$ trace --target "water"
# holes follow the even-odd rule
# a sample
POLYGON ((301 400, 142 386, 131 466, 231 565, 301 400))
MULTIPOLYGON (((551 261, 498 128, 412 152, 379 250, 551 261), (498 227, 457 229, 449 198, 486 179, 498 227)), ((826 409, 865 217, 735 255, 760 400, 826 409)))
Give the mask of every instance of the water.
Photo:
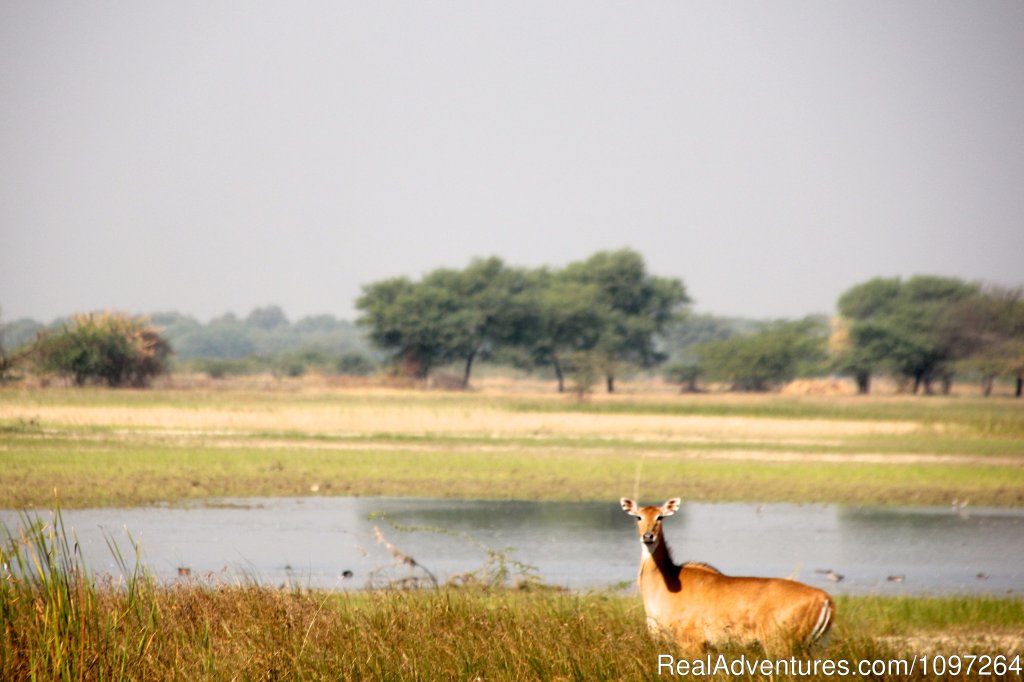
MULTIPOLYGON (((494 502, 383 498, 304 497, 213 500, 202 506, 64 510, 64 525, 77 536, 88 565, 96 572, 118 574, 104 537, 112 537, 130 557, 128 534, 139 544, 142 560, 161 580, 178 580, 180 567, 193 577, 228 582, 255 580, 263 584, 289 584, 336 589, 365 587, 368 583, 426 574, 406 565, 398 566, 372 530, 378 526, 388 541, 443 581, 453 575, 481 568, 487 559, 487 548, 504 551, 507 557, 534 567, 544 582, 578 589, 614 587, 634 581, 641 552, 633 519, 622 512, 617 503, 494 502)), ((1003 594, 1024 592, 1024 509, 978 509, 957 513, 947 508, 857 508, 826 505, 688 503, 664 523, 666 535, 676 560, 704 561, 729 574, 792 577, 835 593, 922 594, 977 593, 1003 594)), ((17 512, 0 509, 0 521, 13 530, 20 524, 17 512)))

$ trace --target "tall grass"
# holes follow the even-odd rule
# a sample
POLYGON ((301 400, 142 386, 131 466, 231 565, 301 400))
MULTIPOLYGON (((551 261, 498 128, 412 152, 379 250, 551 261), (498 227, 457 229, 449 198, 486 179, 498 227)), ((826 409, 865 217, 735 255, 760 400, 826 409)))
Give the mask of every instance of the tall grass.
MULTIPOLYGON (((577 594, 530 585, 528 589, 451 589, 341 593, 291 591, 248 585, 209 585, 190 581, 160 586, 136 559, 124 558, 114 542, 109 543, 122 575, 117 580, 90 575, 58 512, 45 521, 23 517, 22 529, 3 532, 0 581, 0 680, 185 680, 366 679, 403 680, 664 679, 657 668, 660 654, 679 656, 672 644, 649 637, 638 596, 601 593, 577 594)), ((943 642, 944 654, 1019 652, 1024 634, 1024 604, 1018 599, 972 598, 897 599, 842 597, 830 647, 812 654, 819 659, 907 658, 921 653, 920 642, 943 642)), ((760 657, 758 650, 726 653, 760 657)), ((916 674, 888 679, 928 679, 916 674)), ((825 681, 824 675, 798 678, 825 681)), ((745 679, 722 675, 711 679, 745 679)))
POLYGON ((0 668, 4 679, 131 679, 130 663, 144 654, 152 642, 152 625, 156 617, 156 604, 152 599, 154 584, 141 566, 136 551, 134 563, 127 561, 115 543, 108 539, 108 544, 122 574, 120 582, 100 588, 82 560, 77 540, 69 537, 58 507, 48 521, 23 515, 20 529, 13 533, 6 527, 2 528, 0 551, 0 618, 5 640, 0 648, 0 668))

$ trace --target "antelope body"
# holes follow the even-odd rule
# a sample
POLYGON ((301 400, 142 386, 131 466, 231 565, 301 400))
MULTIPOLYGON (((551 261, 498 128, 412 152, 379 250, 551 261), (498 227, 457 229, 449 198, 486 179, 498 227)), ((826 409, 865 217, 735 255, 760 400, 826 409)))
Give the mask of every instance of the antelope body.
POLYGON ((791 650, 795 647, 812 645, 828 633, 834 617, 836 605, 826 592, 795 581, 785 579, 727 576, 710 566, 699 563, 674 564, 664 538, 661 521, 679 508, 680 498, 670 499, 661 506, 640 507, 632 500, 623 497, 620 504, 625 512, 636 518, 643 548, 638 579, 649 628, 654 632, 672 636, 684 649, 697 650, 706 646, 733 643, 744 645, 758 642, 767 650, 791 650))

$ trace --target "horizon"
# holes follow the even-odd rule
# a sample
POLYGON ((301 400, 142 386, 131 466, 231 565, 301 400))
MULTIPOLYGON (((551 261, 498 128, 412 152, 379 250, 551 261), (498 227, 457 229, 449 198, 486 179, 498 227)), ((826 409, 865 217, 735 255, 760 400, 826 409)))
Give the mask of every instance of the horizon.
MULTIPOLYGON (((77 310, 47 318, 30 315, 15 317, 7 315, 4 309, 0 306, 0 326, 23 320, 29 320, 49 326, 80 314, 119 313, 134 317, 150 318, 161 315, 174 314, 193 319, 205 326, 219 319, 232 316, 243 322, 249 314, 258 309, 277 307, 281 309, 285 316, 288 324, 293 324, 302 320, 322 316, 332 317, 338 321, 356 324, 360 314, 356 313, 351 317, 345 317, 329 311, 314 312, 300 315, 292 315, 285 306, 273 302, 266 302, 245 310, 228 310, 206 317, 199 316, 187 311, 174 309, 146 310, 122 310, 114 308, 98 308, 87 310, 77 310)), ((832 311, 813 311, 798 315, 785 317, 730 315, 711 310, 702 310, 693 303, 689 303, 682 306, 683 315, 705 315, 721 319, 767 323, 775 321, 800 320, 810 317, 824 317, 831 318, 838 315, 834 305, 832 311)), ((909 276, 932 276, 947 277, 939 273, 915 273, 909 276)), ((982 286, 995 284, 980 280, 969 281, 982 286)), ((1008 288, 1015 289, 1024 289, 1024 284, 1019 284, 1008 288)), ((850 285, 847 289, 861 283, 857 282, 850 285)), ((693 297, 688 288, 687 293, 693 297)))

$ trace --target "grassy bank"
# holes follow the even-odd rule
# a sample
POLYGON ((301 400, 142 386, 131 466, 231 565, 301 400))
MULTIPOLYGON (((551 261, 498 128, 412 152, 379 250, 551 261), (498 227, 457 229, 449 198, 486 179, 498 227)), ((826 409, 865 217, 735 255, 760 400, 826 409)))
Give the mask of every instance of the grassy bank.
MULTIPOLYGON (((93 578, 75 555, 73 541, 56 528, 40 526, 4 539, 0 578, 0 679, 117 679, 243 679, 475 679, 498 680, 549 679, 658 679, 659 655, 679 655, 672 645, 649 637, 638 596, 567 593, 553 590, 467 589, 333 593, 286 591, 250 586, 214 586, 191 583, 160 587, 138 565, 120 558, 127 579, 113 583, 93 578)), ((842 598, 838 602, 840 615, 827 648, 813 653, 814 660, 848 661, 907 660, 923 654, 1017 655, 1024 644, 1024 602, 1018 599, 972 598, 842 598)), ((885 679, 933 679, 919 673, 886 676, 885 679)), ((728 653, 731 661, 740 653, 756 659, 764 655, 754 650, 728 653)), ((821 674, 796 679, 831 679, 821 674)), ((728 674, 710 679, 738 679, 728 674)))
POLYGON ((138 391, 70 390, 0 390, 0 499, 5 507, 49 506, 57 487, 65 506, 122 506, 226 496, 331 494, 510 499, 614 499, 625 494, 654 499, 677 495, 691 500, 830 502, 854 504, 947 504, 955 498, 979 505, 1024 506, 1024 403, 1007 399, 806 397, 714 395, 698 396, 647 395, 597 396, 583 403, 555 395, 504 393, 444 393, 374 389, 346 390, 296 388, 287 390, 168 390, 138 391))

